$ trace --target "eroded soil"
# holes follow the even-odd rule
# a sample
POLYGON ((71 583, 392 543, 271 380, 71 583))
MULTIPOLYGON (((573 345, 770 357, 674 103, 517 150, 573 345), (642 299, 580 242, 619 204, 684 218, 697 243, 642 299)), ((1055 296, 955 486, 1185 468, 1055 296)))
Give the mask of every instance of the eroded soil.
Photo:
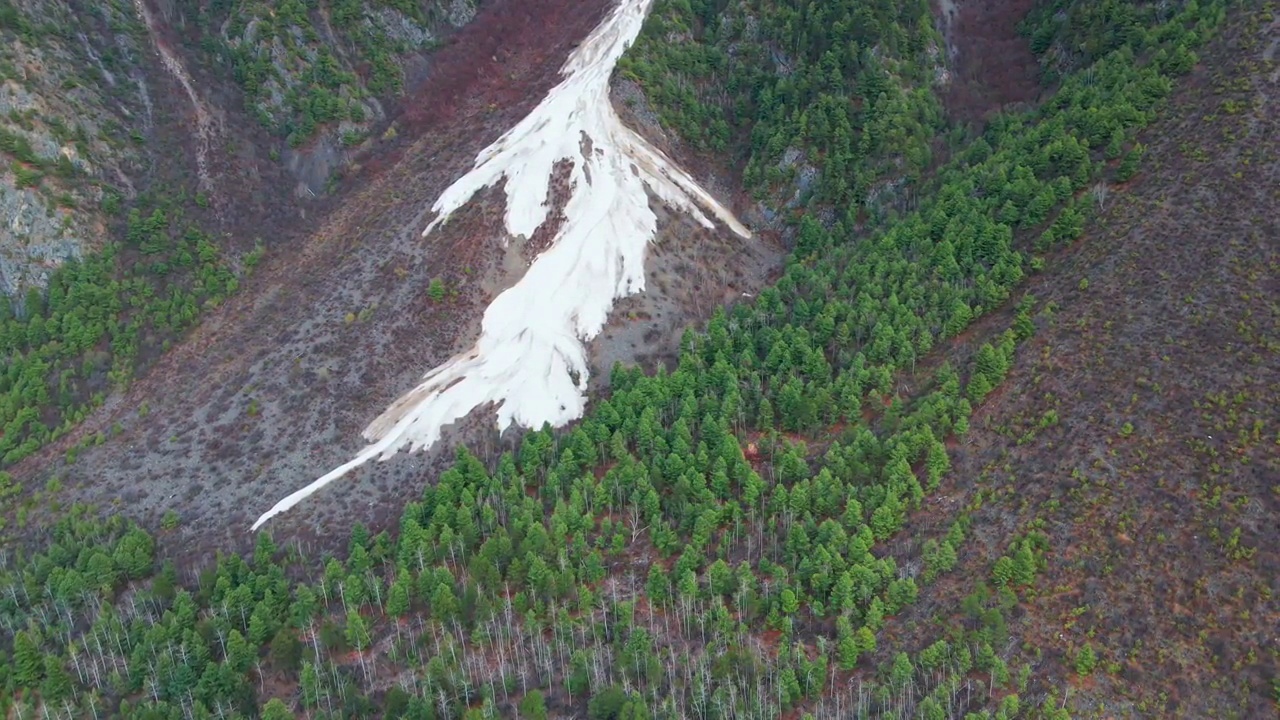
POLYGON ((949 113, 958 120, 977 122, 1007 106, 1035 101, 1040 95, 1038 62, 1026 38, 1019 35, 1017 26, 1035 4, 1035 0, 938 0, 934 11, 947 46, 948 64, 952 74, 942 94, 949 113))
MULTIPOLYGON (((469 167, 476 153, 531 109, 553 83, 569 48, 594 27, 607 2, 576 4, 494 2, 432 59, 432 72, 396 116, 394 138, 365 156, 316 225, 277 239, 267 259, 238 295, 219 308, 122 396, 86 421, 80 432, 13 469, 32 488, 55 474, 67 489, 59 499, 94 502, 154 525, 168 510, 179 514, 180 528, 170 553, 195 555, 246 547, 252 520, 280 498, 348 459, 361 447, 360 430, 428 370, 475 341, 486 303, 523 273, 528 252, 502 232, 502 190, 493 187, 426 239, 420 237, 437 194, 469 167), (73 440, 100 431, 111 438, 67 466, 61 455, 73 440), (430 280, 439 277, 448 289, 442 301, 429 296, 430 280)), ((757 288, 779 257, 762 239, 747 243, 679 221, 669 222, 654 250, 645 296, 620 304, 606 333, 590 348, 602 382, 614 360, 652 362, 675 348, 682 326, 726 299, 757 288)), ((463 439, 483 455, 514 445, 517 432, 498 439, 489 419, 471 416, 430 452, 369 464, 268 525, 278 540, 296 539, 306 547, 343 545, 353 523, 382 527, 398 516, 405 501, 417 495, 463 439)))

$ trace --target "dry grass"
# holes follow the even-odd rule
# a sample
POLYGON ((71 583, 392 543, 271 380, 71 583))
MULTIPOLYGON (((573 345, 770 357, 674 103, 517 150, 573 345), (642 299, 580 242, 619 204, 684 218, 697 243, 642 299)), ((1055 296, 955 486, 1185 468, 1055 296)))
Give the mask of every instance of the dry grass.
MULTIPOLYGON (((1266 110, 1280 90, 1260 56, 1280 35, 1257 19, 1238 18, 1214 47, 1160 120, 1140 138, 1149 147, 1144 171, 1124 187, 1112 188, 1105 212, 1077 245, 1057 253, 1029 290, 1057 310, 1022 350, 1003 388, 976 411, 969 437, 959 446, 951 479, 903 533, 918 542, 943 535, 962 507, 980 496, 983 505, 973 514, 975 537, 961 550, 959 572, 923 592, 921 602, 899 620, 900 642, 923 641, 934 622, 952 615, 1014 535, 1039 522, 1052 541, 1049 569, 1010 625, 1013 655, 1035 666, 1032 693, 1067 684, 1074 717, 1265 717, 1275 712, 1272 684, 1280 674, 1275 628, 1280 627, 1280 392, 1280 199, 1280 115, 1266 110), (1086 679, 1075 674, 1074 657, 1087 641, 1100 653, 1099 669, 1086 679)), ((1009 323, 997 316, 979 325, 961 346, 948 345, 934 360, 960 357, 1009 323)))

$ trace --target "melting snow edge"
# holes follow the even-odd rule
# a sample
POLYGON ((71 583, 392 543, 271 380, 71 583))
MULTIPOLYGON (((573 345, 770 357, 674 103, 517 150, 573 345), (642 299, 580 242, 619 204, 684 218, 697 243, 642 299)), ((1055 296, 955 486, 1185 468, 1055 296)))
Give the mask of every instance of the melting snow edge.
POLYGON ((583 415, 589 376, 585 344, 602 330, 616 299, 643 291, 645 249, 657 233, 657 218, 649 207, 649 192, 708 228, 715 227, 703 208, 744 239, 751 234, 732 214, 660 151, 622 123, 609 98, 609 80, 618 59, 637 36, 653 0, 624 0, 570 55, 560 72, 564 78, 527 117, 478 154, 473 168, 443 192, 432 208, 438 215, 423 231, 424 238, 481 190, 506 179, 505 227, 511 235, 529 237, 548 219, 547 195, 554 165, 562 160, 571 160, 570 195, 564 210, 566 220, 548 248, 537 257, 521 280, 494 299, 485 312, 477 345, 427 373, 420 384, 395 402, 366 428, 362 436, 371 443, 352 459, 280 501, 253 524, 251 531, 371 459, 387 460, 407 445, 411 452, 426 449, 439 440, 442 429, 483 405, 494 402, 500 432, 515 422, 525 427, 561 426, 583 415), (594 152, 583 158, 579 141, 583 134, 590 138, 594 152))

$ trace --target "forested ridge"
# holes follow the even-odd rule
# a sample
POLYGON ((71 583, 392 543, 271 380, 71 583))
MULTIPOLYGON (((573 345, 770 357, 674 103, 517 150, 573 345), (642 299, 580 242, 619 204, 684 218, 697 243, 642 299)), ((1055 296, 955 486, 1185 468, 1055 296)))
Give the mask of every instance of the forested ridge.
POLYGON ((414 0, 345 0, 323 3, 313 0, 218 0, 201 7, 198 23, 209 30, 204 42, 209 52, 231 68, 255 117, 266 127, 285 137, 292 148, 312 141, 321 127, 338 125, 342 144, 356 146, 365 140, 368 128, 365 122, 382 109, 378 101, 400 94, 406 86, 402 58, 410 53, 428 50, 440 43, 444 28, 462 23, 474 13, 475 2, 425 3, 414 0))
MULTIPOLYGON (((80 506, 63 512, 40 553, 14 553, 0 577, 0 710, 14 717, 243 718, 473 718, 583 714, 594 719, 763 717, 1064 718, 1067 686, 1105 668, 1088 640, 1065 650, 1071 678, 1039 674, 1042 647, 1015 649, 1019 601, 1038 592, 1052 547, 1041 518, 1010 530, 1007 547, 976 577, 952 572, 973 531, 971 515, 1003 490, 984 486, 965 502, 946 532, 905 557, 894 552, 905 526, 948 481, 954 446, 965 441, 974 409, 999 388, 1023 342, 1054 321, 1055 308, 1022 291, 1024 278, 1045 268, 1044 256, 1077 240, 1104 199, 1092 188, 1132 177, 1144 162, 1138 132, 1154 119, 1224 22, 1242 12, 1269 22, 1271 12, 1228 0, 1146 3, 1084 0, 1043 2, 1024 25, 1053 93, 1039 108, 995 117, 977 137, 957 129, 937 170, 929 148, 945 126, 929 84, 938 40, 926 4, 788 2, 661 2, 621 71, 644 87, 662 121, 692 144, 742 155, 748 188, 784 183, 778 160, 793 147, 818 171, 782 278, 753 301, 715 312, 704 331, 685 333, 678 362, 651 375, 617 366, 608 392, 571 431, 533 431, 490 465, 459 447, 456 462, 403 510, 399 527, 374 534, 357 525, 342 556, 318 557, 260 534, 253 556, 223 555, 209 568, 177 568, 159 548, 182 519, 172 514, 153 532, 80 506), (963 589, 964 602, 909 633, 894 620, 943 582, 963 589), (983 317, 1008 324, 969 356, 952 360, 939 352, 983 317), (914 208, 874 207, 870 189, 897 176, 921 187, 914 208), (720 98, 708 100, 713 77, 726 77, 720 98)), ((173 242, 167 215, 150 222, 137 215, 139 249, 173 242)), ((162 256, 202 277, 187 244, 162 256)), ((32 331, 10 318, 4 339, 30 346, 32 331)), ((181 294, 160 321, 183 317, 181 294)))
POLYGON ((639 81, 663 124, 697 148, 743 156, 745 187, 761 195, 802 176, 803 201, 847 210, 854 219, 875 186, 892 177, 914 181, 932 162, 932 140, 943 127, 943 112, 932 85, 944 66, 941 43, 928 2, 714 2, 707 0, 695 2, 657 2, 632 53, 619 64, 621 75, 639 81))

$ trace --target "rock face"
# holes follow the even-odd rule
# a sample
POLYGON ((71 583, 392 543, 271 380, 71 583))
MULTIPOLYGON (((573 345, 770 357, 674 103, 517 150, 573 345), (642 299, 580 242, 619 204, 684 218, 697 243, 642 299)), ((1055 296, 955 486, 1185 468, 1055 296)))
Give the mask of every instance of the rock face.
POLYGON ((264 193, 261 162, 269 162, 294 181, 293 194, 303 202, 325 193, 331 179, 384 121, 400 92, 421 77, 427 53, 475 15, 478 0, 413 0, 391 4, 361 0, 317 4, 276 0, 103 0, 0 0, 0 295, 13 300, 17 310, 29 289, 43 290, 56 267, 100 248, 112 238, 114 214, 138 194, 193 188, 201 207, 242 212, 236 193, 264 193), (242 167, 244 157, 254 158, 253 167, 242 167))
POLYGON ((51 211, 44 198, 29 188, 19 189, 15 187, 12 173, 8 173, 0 182, 0 214, 6 221, 0 232, 0 292, 15 298, 27 288, 45 286, 49 274, 67 259, 80 257, 86 234, 74 227, 73 215, 64 211, 51 211))
POLYGON ((120 3, 98 5, 92 14, 77 21, 70 5, 60 0, 33 0, 16 6, 9 0, 0 0, 0 294, 15 298, 30 288, 43 288, 52 269, 100 244, 104 230, 98 210, 106 184, 127 195, 133 191, 132 177, 141 170, 136 146, 129 141, 129 132, 147 133, 150 116, 146 87, 132 62, 142 54, 134 33, 88 34, 91 25, 131 27, 127 7, 120 3))
POLYGON ((414 84, 421 74, 422 56, 440 44, 444 36, 475 17, 477 0, 424 0, 390 6, 361 0, 328 4, 310 12, 296 4, 258 0, 238 0, 224 18, 216 18, 218 54, 233 67, 244 89, 246 110, 285 142, 283 160, 296 181, 293 193, 303 200, 323 193, 329 178, 347 162, 348 150, 364 144, 375 128, 387 118, 385 100, 414 84))

